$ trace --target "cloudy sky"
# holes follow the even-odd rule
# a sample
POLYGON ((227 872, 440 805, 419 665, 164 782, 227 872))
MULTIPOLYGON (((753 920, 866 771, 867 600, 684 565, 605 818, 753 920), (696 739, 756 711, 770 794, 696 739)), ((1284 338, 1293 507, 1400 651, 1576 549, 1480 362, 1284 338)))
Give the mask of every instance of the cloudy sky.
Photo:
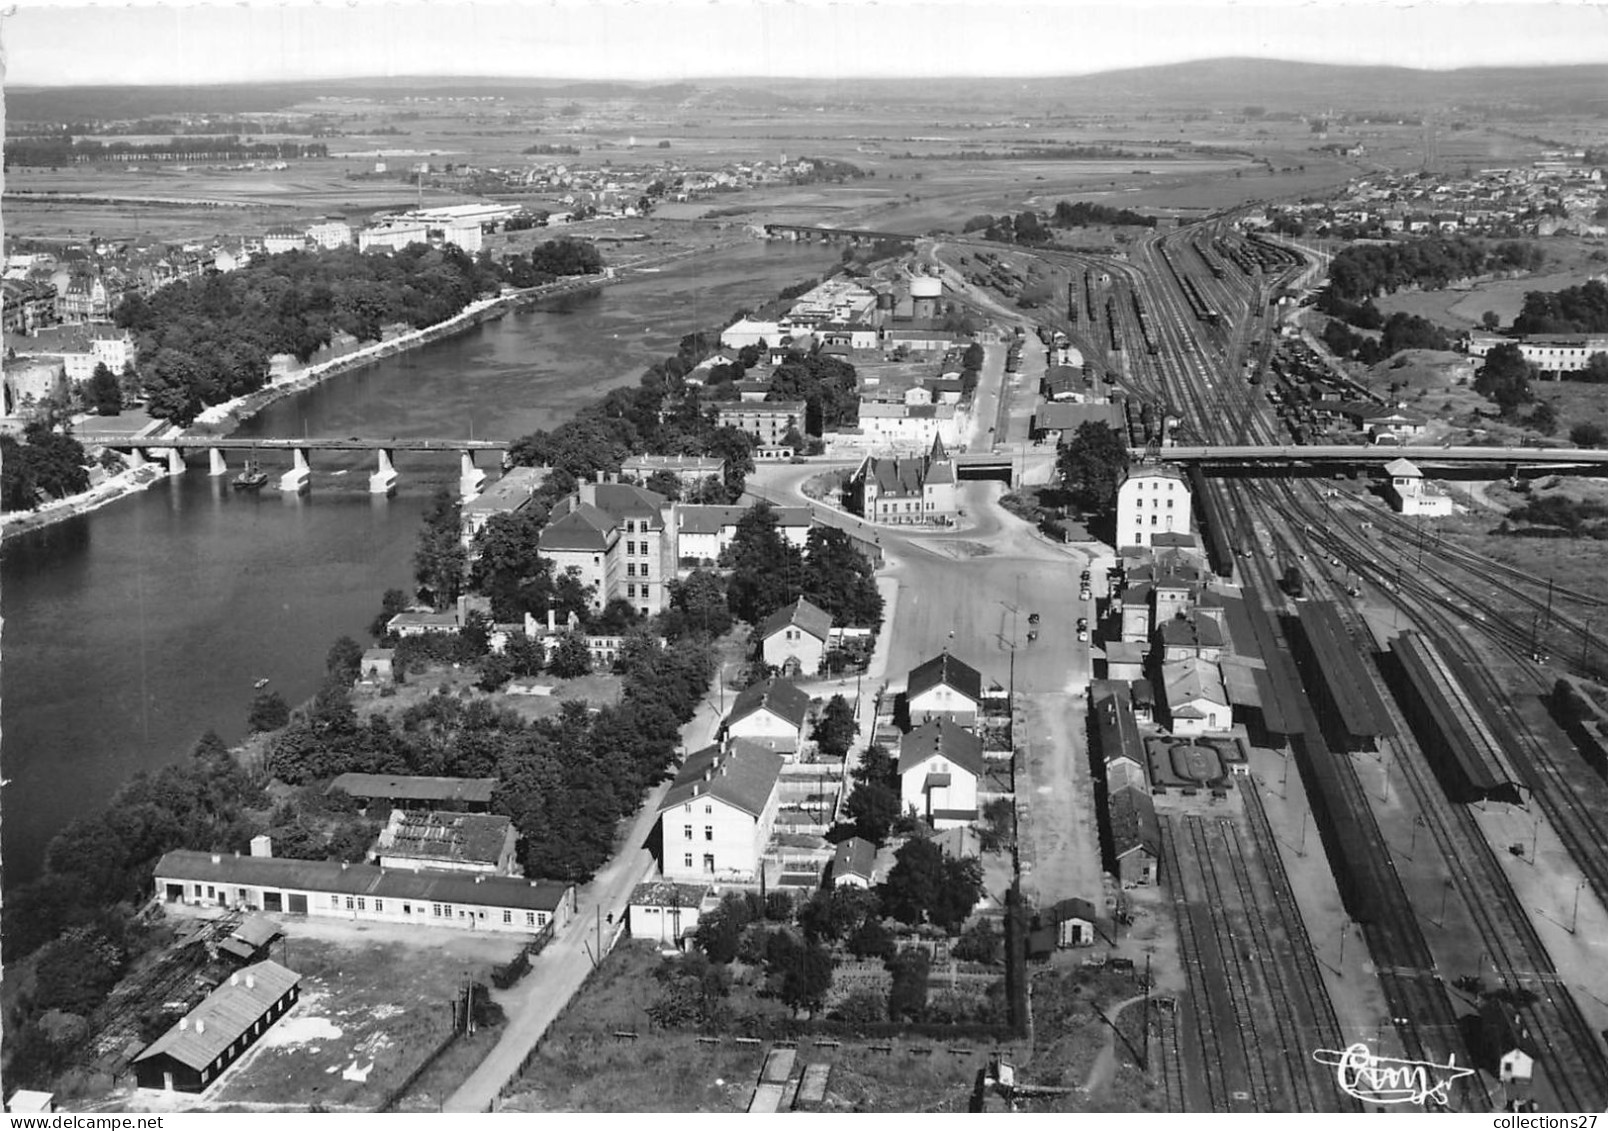
POLYGON ((1493 64, 1608 62, 1608 7, 1574 0, 1518 0, 1502 3, 1443 0, 1260 0, 1254 3, 1195 0, 1114 4, 1106 0, 1040 0, 1026 5, 963 0, 537 0, 473 3, 379 3, 357 0, 329 7, 288 0, 217 6, 142 2, 86 5, 80 0, 19 0, 0 25, 8 85, 217 82, 424 74, 673 80, 711 75, 812 77, 1071 74, 1208 57, 1243 56, 1436 68, 1493 64))

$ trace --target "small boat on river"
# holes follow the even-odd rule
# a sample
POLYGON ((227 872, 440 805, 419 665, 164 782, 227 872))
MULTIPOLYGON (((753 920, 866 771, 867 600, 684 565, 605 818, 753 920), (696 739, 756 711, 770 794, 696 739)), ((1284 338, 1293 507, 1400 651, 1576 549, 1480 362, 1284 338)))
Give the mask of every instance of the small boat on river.
POLYGON ((254 462, 250 462, 242 472, 233 479, 233 487, 237 490, 258 490, 266 484, 269 478, 268 473, 264 471, 254 462))

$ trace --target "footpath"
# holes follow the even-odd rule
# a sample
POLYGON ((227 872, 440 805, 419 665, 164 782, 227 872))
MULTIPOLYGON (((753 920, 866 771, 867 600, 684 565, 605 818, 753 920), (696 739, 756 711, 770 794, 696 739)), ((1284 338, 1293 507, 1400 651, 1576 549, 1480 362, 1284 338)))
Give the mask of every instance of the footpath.
MULTIPOLYGON (((516 987, 493 995, 509 1018, 500 1039, 470 1077, 443 1103, 443 1112, 481 1112, 493 1110, 505 1086, 514 1080, 548 1029, 579 990, 592 969, 600 938, 606 943, 614 937, 627 910, 630 894, 653 866, 644 849, 671 783, 665 781, 650 793, 636 815, 619 850, 593 880, 578 891, 575 916, 533 962, 531 971, 516 987)), ((693 719, 681 731, 687 750, 699 749, 711 739, 721 719, 716 705, 706 697, 693 719)))

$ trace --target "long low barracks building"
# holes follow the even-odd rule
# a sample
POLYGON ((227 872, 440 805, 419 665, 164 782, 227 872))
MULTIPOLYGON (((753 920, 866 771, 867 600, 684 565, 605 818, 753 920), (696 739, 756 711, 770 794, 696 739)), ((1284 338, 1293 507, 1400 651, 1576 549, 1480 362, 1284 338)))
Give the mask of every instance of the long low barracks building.
POLYGON ((533 934, 551 924, 555 931, 562 929, 574 913, 576 898, 573 886, 555 881, 425 870, 389 869, 371 865, 175 850, 164 855, 155 867, 155 891, 161 901, 373 921, 533 934))

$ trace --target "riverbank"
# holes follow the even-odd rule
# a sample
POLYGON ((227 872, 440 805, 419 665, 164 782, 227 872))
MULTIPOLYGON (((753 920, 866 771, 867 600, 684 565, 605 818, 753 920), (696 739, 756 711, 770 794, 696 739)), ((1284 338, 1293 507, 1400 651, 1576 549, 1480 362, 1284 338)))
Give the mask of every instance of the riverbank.
MULTIPOLYGON (((509 292, 472 302, 451 319, 361 348, 294 373, 255 392, 203 410, 190 427, 176 434, 226 437, 272 403, 315 387, 330 379, 465 332, 486 321, 554 295, 608 285, 622 280, 611 274, 599 280, 572 280, 509 292)), ((100 508, 144 490, 168 476, 165 465, 150 463, 110 476, 87 491, 44 504, 35 510, 0 513, 0 540, 28 531, 36 530, 100 508)), ((160 443, 153 437, 148 447, 160 449, 160 443)))

